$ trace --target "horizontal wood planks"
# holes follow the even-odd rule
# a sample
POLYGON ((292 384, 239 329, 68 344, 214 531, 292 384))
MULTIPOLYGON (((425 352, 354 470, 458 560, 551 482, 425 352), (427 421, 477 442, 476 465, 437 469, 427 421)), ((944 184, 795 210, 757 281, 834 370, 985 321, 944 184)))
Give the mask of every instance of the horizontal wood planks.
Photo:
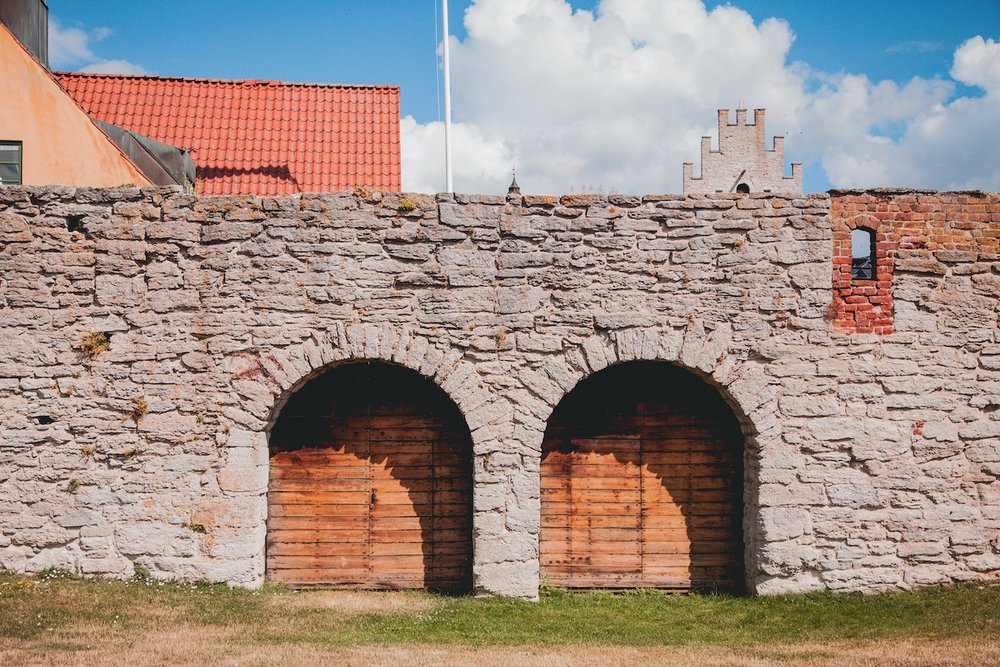
POLYGON ((357 364, 336 368, 310 383, 289 401, 272 433, 266 570, 270 579, 295 587, 314 586, 383 588, 425 588, 464 591, 471 587, 471 440, 459 411, 439 389, 410 371, 382 364, 357 364))
POLYGON ((692 376, 665 365, 640 363, 614 367, 592 377, 567 396, 551 418, 543 445, 541 473, 541 568, 543 578, 553 585, 574 588, 604 588, 655 587, 682 590, 706 587, 735 588, 742 583, 742 438, 734 418, 719 396, 692 376))

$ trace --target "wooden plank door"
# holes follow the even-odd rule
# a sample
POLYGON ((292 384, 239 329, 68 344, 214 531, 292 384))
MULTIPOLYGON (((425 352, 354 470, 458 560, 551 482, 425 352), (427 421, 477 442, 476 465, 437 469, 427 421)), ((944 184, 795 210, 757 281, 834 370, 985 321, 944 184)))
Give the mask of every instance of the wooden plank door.
POLYGON ((311 382, 290 400, 272 432, 266 572, 271 579, 296 587, 320 585, 333 587, 469 589, 471 580, 471 440, 462 417, 450 400, 428 381, 407 370, 383 364, 354 364, 334 369, 311 382))
POLYGON ((371 583, 378 587, 462 590, 471 586, 471 444, 460 417, 438 413, 429 405, 410 396, 410 402, 380 403, 373 408, 370 434, 371 486, 370 522, 371 558, 371 583))
POLYGON ((363 454, 346 446, 337 447, 332 445, 325 447, 308 447, 278 453, 271 457, 267 549, 267 576, 273 580, 296 588, 310 586, 365 586, 370 579, 369 528, 369 462, 363 454))
POLYGON ((615 367, 592 377, 564 399, 551 418, 543 444, 541 474, 542 523, 540 541, 542 577, 550 584, 571 588, 624 588, 645 586, 681 590, 697 588, 738 588, 742 580, 741 500, 742 496, 741 435, 731 414, 718 395, 685 372, 665 365, 640 363, 615 367))
POLYGON ((640 578, 642 572, 641 489, 640 440, 627 435, 587 438, 566 434, 557 447, 544 454, 541 482, 542 506, 542 527, 540 539, 541 565, 544 578, 551 584, 573 588, 591 588, 621 583, 625 587, 640 578))
POLYGON ((742 579, 742 533, 741 529, 742 481, 741 449, 724 427, 713 420, 713 407, 675 398, 669 401, 642 401, 638 407, 643 456, 642 478, 643 498, 643 585, 674 589, 702 588, 738 588, 742 579))

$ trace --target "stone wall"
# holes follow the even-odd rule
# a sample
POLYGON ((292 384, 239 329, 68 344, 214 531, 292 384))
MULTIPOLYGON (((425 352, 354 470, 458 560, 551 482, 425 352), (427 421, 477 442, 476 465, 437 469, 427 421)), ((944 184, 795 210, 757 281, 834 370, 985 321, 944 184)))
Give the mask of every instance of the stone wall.
MULTIPOLYGON (((898 257, 892 286, 895 306, 894 332, 855 335, 836 325, 833 238, 841 232, 841 213, 832 216, 830 196, 567 196, 510 198, 357 193, 282 198, 191 198, 163 189, 0 188, 0 568, 34 572, 50 565, 90 574, 129 575, 137 564, 160 576, 225 580, 243 586, 263 581, 269 429, 284 402, 311 377, 348 358, 386 360, 416 370, 440 385, 460 407, 474 440, 474 584, 479 592, 534 596, 538 587, 539 453, 546 420, 561 398, 583 378, 613 363, 658 358, 682 366, 718 389, 744 427, 747 588, 760 594, 811 589, 878 591, 942 582, 995 579, 1000 571, 1000 344, 997 341, 997 195, 985 196, 985 219, 955 220, 947 214, 933 226, 968 235, 974 249, 924 249, 934 258, 898 257)), ((839 193, 832 210, 912 195, 839 193)), ((930 206, 944 205, 966 195, 936 195, 930 206)))

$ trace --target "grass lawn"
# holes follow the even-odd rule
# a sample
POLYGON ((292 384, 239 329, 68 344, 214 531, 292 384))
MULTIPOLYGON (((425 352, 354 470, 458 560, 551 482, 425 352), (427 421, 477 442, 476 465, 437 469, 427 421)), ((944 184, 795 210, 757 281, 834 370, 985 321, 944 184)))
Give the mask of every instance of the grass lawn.
POLYGON ((964 587, 872 596, 817 594, 775 597, 673 596, 650 592, 617 595, 550 592, 538 603, 501 599, 449 598, 423 593, 376 593, 333 591, 294 592, 271 587, 255 592, 205 584, 162 584, 150 581, 79 580, 54 574, 33 579, 0 574, 0 664, 81 664, 92 665, 165 664, 486 664, 490 667, 530 664, 648 664, 859 665, 1000 664, 1000 587, 964 587))

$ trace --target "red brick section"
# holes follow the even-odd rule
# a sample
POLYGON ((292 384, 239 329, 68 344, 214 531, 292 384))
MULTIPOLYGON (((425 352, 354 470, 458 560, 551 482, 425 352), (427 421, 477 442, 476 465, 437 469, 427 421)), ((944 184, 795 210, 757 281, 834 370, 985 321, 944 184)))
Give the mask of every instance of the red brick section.
POLYGON ((399 191, 401 184, 401 164, 399 134, 399 88, 391 86, 356 86, 290 83, 274 81, 197 79, 56 72, 55 76, 89 115, 157 140, 189 150, 197 165, 196 190, 199 195, 268 195, 349 190, 362 186, 378 190, 399 191))
POLYGON ((948 193, 908 190, 871 190, 867 191, 832 191, 831 220, 833 236, 833 295, 829 315, 835 331, 843 333, 865 333, 888 334, 893 332, 893 286, 897 273, 902 271, 943 275, 949 271, 949 264, 971 261, 986 255, 996 256, 1000 248, 1000 195, 993 193, 967 192, 948 193), (860 227, 875 230, 876 263, 874 280, 851 280, 851 231, 860 227))

